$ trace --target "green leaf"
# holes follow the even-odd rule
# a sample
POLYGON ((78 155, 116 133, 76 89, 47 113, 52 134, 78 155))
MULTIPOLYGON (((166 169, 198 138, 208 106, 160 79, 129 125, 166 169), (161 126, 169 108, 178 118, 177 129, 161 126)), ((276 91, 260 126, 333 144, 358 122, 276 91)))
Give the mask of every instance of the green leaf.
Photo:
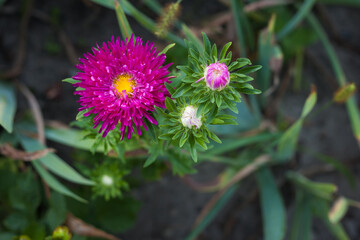
POLYGON ((171 112, 175 112, 176 110, 176 106, 172 99, 168 97, 166 97, 165 102, 166 108, 171 112))
POLYGON ((65 78, 67 79, 63 79, 62 82, 66 82, 72 84, 74 84, 82 81, 79 80, 76 80, 72 78, 65 78))
POLYGON ((53 192, 50 198, 49 203, 50 206, 47 212, 46 211, 45 219, 50 229, 54 229, 65 221, 67 212, 66 203, 64 196, 56 192, 53 192))
MULTIPOLYGON (((14 209, 24 212, 30 215, 34 214, 39 206, 41 201, 40 196, 40 191, 39 186, 32 171, 28 171, 21 174, 17 174, 16 181, 11 184, 12 186, 9 191, 9 198, 10 206, 14 209)), ((10 180, 12 179, 7 179, 10 180)))
POLYGON ((212 52, 211 51, 211 44, 208 37, 207 36, 203 31, 202 33, 203 39, 203 43, 205 48, 205 52, 208 53, 212 52))
POLYGON ((86 203, 87 201, 72 192, 66 187, 62 184, 55 178, 46 171, 38 162, 34 161, 32 161, 32 164, 37 171, 41 177, 51 188, 60 193, 73 198, 81 202, 82 202, 86 203))
MULTIPOLYGON (((69 165, 56 155, 52 153, 48 153, 48 154, 41 158, 35 161, 41 162, 44 166, 59 176, 70 181, 78 184, 89 185, 95 185, 92 181, 82 176, 77 172, 69 165)), ((36 140, 25 136, 20 136, 19 138, 21 143, 27 151, 31 152, 41 150, 46 148, 36 140)))
MULTIPOLYGON (((3 223, 5 227, 15 232, 22 232, 25 228, 27 225, 29 220, 28 219, 25 213, 23 212, 22 212, 15 211, 11 213, 4 219, 3 223)), ((9 240, 8 238, 7 240, 9 240)))
POLYGON ((184 24, 182 24, 182 30, 185 34, 186 38, 200 51, 203 51, 204 49, 204 47, 202 43, 190 29, 184 24))
POLYGON ((181 176, 183 176, 187 174, 193 174, 197 172, 195 168, 193 167, 194 163, 194 161, 186 155, 180 153, 182 152, 178 151, 180 152, 175 152, 175 150, 170 150, 168 153, 168 159, 171 164, 172 173, 181 176))
POLYGON ((227 190, 214 206, 208 213, 204 219, 197 225, 185 239, 187 240, 191 240, 196 239, 196 238, 213 220, 221 211, 228 201, 229 201, 236 191, 237 187, 238 189, 238 184, 235 184, 227 190))
POLYGON ((211 157, 211 156, 220 155, 224 153, 229 152, 233 150, 253 144, 262 142, 269 141, 276 139, 279 135, 274 133, 259 133, 259 134, 252 136, 233 139, 227 139, 223 141, 223 144, 217 146, 217 147, 207 151, 205 155, 211 157))
POLYGON ((133 32, 122 7, 121 4, 119 4, 118 0, 114 0, 115 11, 117 16, 118 23, 120 28, 123 39, 130 38, 133 33, 133 32))
POLYGON ((279 142, 277 152, 279 161, 283 161, 290 160, 290 159, 293 155, 294 154, 299 135, 303 122, 305 118, 313 108, 316 102, 317 96, 315 89, 313 89, 311 93, 308 97, 303 108, 303 110, 300 118, 284 133, 279 142))
POLYGON ((281 240, 284 238, 286 225, 286 214, 284 204, 280 194, 277 188, 276 182, 271 172, 267 167, 263 167, 256 172, 256 176, 257 182, 259 186, 260 192, 261 205, 262 213, 264 237, 265 240, 281 240))
POLYGON ((301 189, 297 189, 296 192, 295 207, 295 211, 293 220, 290 233, 290 240, 310 240, 311 238, 311 227, 312 217, 310 205, 309 196, 301 189))
POLYGON ((177 43, 170 43, 172 44, 168 44, 158 55, 165 54, 167 53, 167 51, 174 47, 176 44, 177 43))
POLYGON ((230 42, 225 45, 224 46, 221 51, 219 56, 219 60, 222 60, 225 56, 228 50, 232 43, 233 42, 230 42))
POLYGON ((0 125, 4 127, 7 132, 11 133, 13 129, 13 124, 14 116, 16 108, 16 104, 15 91, 13 86, 9 84, 3 83, 5 82, 0 82, 0 125))
POLYGON ((324 183, 314 182, 309 180, 303 176, 295 172, 287 172, 287 177, 299 187, 300 187, 307 192, 321 199, 326 200, 331 200, 334 193, 335 193, 337 189, 336 185, 328 183, 324 183))
POLYGON ((114 232, 122 232, 132 227, 135 222, 138 210, 140 209, 140 203, 134 199, 130 197, 125 197, 121 199, 112 199, 107 201, 102 198, 98 198, 93 202, 91 204, 92 208, 94 211, 91 218, 95 219, 101 227, 107 230, 114 232))
POLYGON ((311 13, 311 8, 312 8, 316 1, 317 0, 305 0, 298 11, 294 16, 286 25, 276 36, 277 40, 280 40, 297 27, 300 22, 307 16, 310 11, 311 13))
POLYGON ((197 155, 197 151, 195 145, 196 144, 190 144, 190 154, 192 158, 194 161, 195 162, 197 162, 198 159, 197 155))
POLYGON ((144 166, 144 168, 149 166, 153 163, 154 163, 157 158, 161 152, 161 147, 163 142, 161 141, 159 141, 159 144, 153 144, 149 151, 150 153, 150 155, 145 162, 143 168, 144 166))

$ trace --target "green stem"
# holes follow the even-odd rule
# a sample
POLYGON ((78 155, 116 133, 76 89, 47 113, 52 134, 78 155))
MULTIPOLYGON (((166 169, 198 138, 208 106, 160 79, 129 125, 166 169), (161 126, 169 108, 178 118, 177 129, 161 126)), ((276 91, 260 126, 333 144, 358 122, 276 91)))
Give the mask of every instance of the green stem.
MULTIPOLYGON (((339 59, 338 59, 334 49, 329 40, 325 32, 320 24, 316 18, 311 14, 307 15, 307 20, 317 33, 329 57, 330 62, 334 71, 338 82, 340 86, 344 86, 347 82, 346 77, 340 63, 339 59)), ((355 100, 355 95, 346 102, 346 105, 354 135, 360 145, 360 113, 355 100)))
POLYGON ((231 0, 231 7, 233 15, 235 22, 236 33, 237 35, 238 41, 240 48, 240 53, 241 57, 246 57, 246 47, 245 42, 244 35, 241 22, 240 19, 240 13, 242 6, 242 4, 240 0, 231 0))
MULTIPOLYGON (((154 32, 156 28, 156 23, 151 19, 138 10, 130 3, 126 0, 122 0, 123 7, 125 12, 128 12, 128 14, 135 18, 141 25, 147 29, 152 32, 154 32)), ((181 46, 186 47, 186 46, 183 40, 177 36, 169 32, 168 32, 165 37, 168 40, 176 43, 181 46)))
POLYGON ((276 37, 278 41, 285 37, 288 34, 308 15, 316 0, 305 0, 303 4, 301 6, 299 10, 296 14, 285 26, 277 35, 277 37, 276 37))

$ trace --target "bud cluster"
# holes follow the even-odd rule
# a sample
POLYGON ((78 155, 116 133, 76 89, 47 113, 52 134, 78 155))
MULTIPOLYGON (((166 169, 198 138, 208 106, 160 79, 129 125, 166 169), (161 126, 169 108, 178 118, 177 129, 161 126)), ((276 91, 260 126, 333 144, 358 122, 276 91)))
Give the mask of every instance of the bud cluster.
POLYGON ((251 66, 250 60, 245 58, 240 58, 231 63, 232 53, 227 51, 232 43, 226 44, 218 55, 216 44, 211 45, 209 40, 205 34, 203 34, 204 49, 199 49, 191 42, 187 42, 189 50, 188 64, 184 66, 177 66, 181 73, 171 84, 165 84, 172 97, 165 100, 166 110, 157 109, 160 128, 163 133, 159 138, 165 140, 178 146, 188 148, 192 157, 196 162, 197 158, 196 150, 197 145, 205 150, 208 148, 209 138, 221 144, 221 140, 212 132, 208 128, 209 125, 216 125, 237 124, 234 116, 226 114, 226 108, 237 113, 236 103, 241 101, 241 93, 250 94, 258 94, 261 92, 248 83, 254 79, 246 74, 257 71, 262 66, 251 66))

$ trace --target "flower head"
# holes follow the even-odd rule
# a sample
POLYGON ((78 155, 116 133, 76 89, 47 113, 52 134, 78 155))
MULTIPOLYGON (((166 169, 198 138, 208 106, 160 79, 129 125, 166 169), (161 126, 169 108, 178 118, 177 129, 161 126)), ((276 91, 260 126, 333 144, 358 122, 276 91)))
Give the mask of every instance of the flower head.
POLYGON ((229 72, 227 66, 225 65, 227 64, 215 62, 217 63, 212 63, 207 67, 205 69, 204 76, 206 83, 207 87, 211 88, 213 90, 221 90, 229 84, 230 80, 229 72))
POLYGON ((185 107, 184 112, 183 112, 181 117, 181 121, 184 127, 191 128, 192 128, 194 125, 196 129, 199 129, 202 125, 201 117, 198 117, 196 116, 198 108, 191 105, 185 107))
POLYGON ((151 112, 154 111, 154 106, 161 107, 165 107, 164 103, 165 97, 169 95, 163 83, 170 82, 168 76, 169 72, 167 69, 171 64, 163 66, 166 56, 163 54, 159 55, 153 43, 147 42, 144 46, 141 38, 137 37, 135 40, 133 36, 125 41, 121 41, 119 37, 101 45, 102 47, 93 48, 93 53, 86 53, 80 60, 80 64, 76 66, 82 72, 78 72, 74 79, 80 81, 73 85, 81 88, 74 93, 80 95, 80 103, 82 107, 78 110, 87 110, 84 116, 95 114, 94 121, 94 128, 101 124, 99 132, 103 132, 103 138, 120 123, 121 140, 127 131, 127 138, 130 138, 135 126, 138 134, 141 135, 141 127, 148 131, 148 129, 145 123, 146 119, 152 124, 157 124, 157 121, 151 116, 151 112))

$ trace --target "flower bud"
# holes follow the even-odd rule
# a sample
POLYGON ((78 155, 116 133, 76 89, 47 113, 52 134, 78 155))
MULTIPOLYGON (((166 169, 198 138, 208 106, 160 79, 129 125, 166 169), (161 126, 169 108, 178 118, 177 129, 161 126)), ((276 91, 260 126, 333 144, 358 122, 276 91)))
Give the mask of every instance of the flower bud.
POLYGON ((113 183, 113 178, 107 175, 103 175, 101 179, 102 184, 106 186, 111 186, 113 183))
POLYGON ((348 99, 354 95, 357 89, 355 84, 354 83, 350 83, 338 89, 335 93, 333 99, 334 102, 339 103, 345 103, 348 99))
POLYGON ((206 83, 207 87, 211 88, 213 90, 219 90, 219 91, 226 87, 229 84, 230 80, 230 75, 227 67, 226 64, 222 63, 213 63, 206 67, 205 70, 204 76, 206 83))
POLYGON ((185 108, 181 118, 181 121, 184 127, 192 128, 194 126, 198 129, 202 126, 201 117, 197 117, 196 115, 198 108, 191 105, 190 105, 185 108))
POLYGON ((54 230, 54 231, 52 235, 53 240, 70 240, 72 237, 71 233, 70 233, 68 228, 64 226, 60 226, 58 227, 54 230))

